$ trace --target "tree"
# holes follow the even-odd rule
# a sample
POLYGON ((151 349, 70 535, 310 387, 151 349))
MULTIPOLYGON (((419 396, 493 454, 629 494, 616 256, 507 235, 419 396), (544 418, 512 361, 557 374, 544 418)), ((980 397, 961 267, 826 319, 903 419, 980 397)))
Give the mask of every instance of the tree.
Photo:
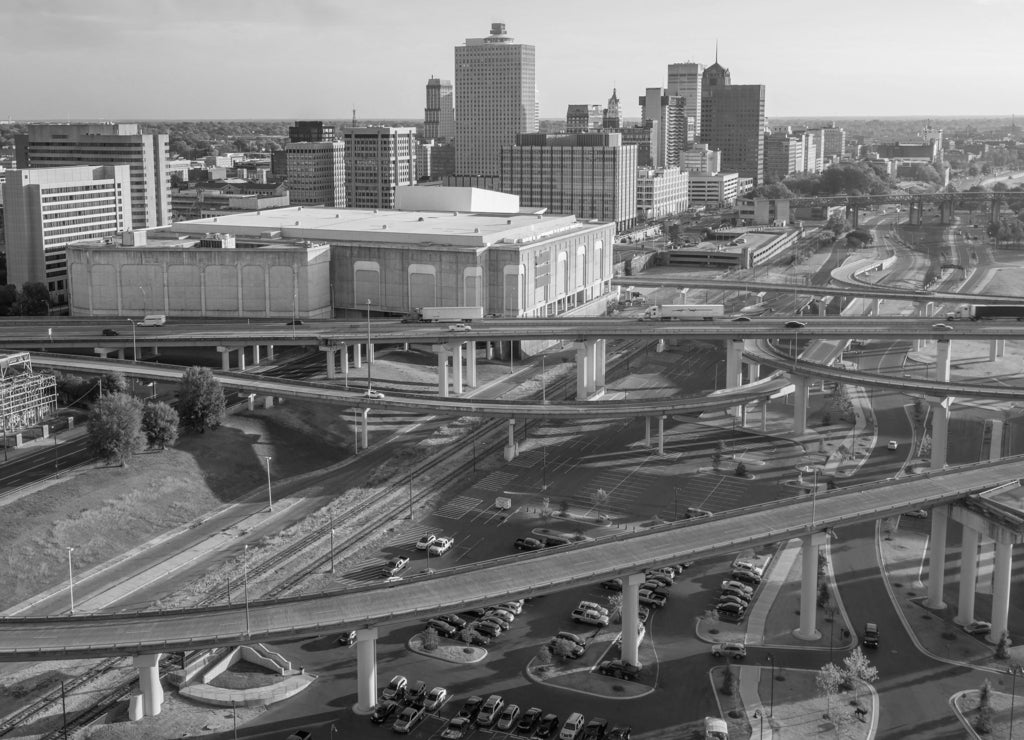
POLYGON ((736 678, 734 666, 730 663, 725 666, 725 672, 721 689, 721 692, 726 695, 733 695, 736 685, 736 678))
POLYGON ((719 441, 715 449, 712 454, 712 461, 714 469, 717 470, 721 464, 726 447, 724 441, 719 441))
POLYGON ((995 656, 997 659, 1006 660, 1009 656, 1009 639, 1007 631, 1002 631, 995 649, 995 656))
POLYGON ((826 696, 827 706, 826 713, 826 717, 831 718, 831 698, 838 693, 840 685, 843 679, 842 671, 834 663, 829 663, 822 667, 818 672, 816 676, 816 684, 820 693, 826 696))
POLYGON ((859 682, 874 683, 878 677, 878 669, 872 665, 859 646, 843 659, 843 688, 853 688, 855 692, 855 698, 859 699, 859 682))
POLYGON ((2 285, 0 288, 0 316, 12 315, 15 309, 18 295, 16 286, 12 285, 2 285))
POLYGON ((554 656, 563 659, 570 658, 578 647, 576 643, 570 640, 562 638, 556 638, 550 650, 554 656))
POLYGON ((210 369, 193 366, 184 373, 180 383, 178 393, 181 422, 186 429, 202 433, 207 429, 215 429, 222 423, 225 412, 225 402, 223 388, 210 369))
POLYGON ((114 372, 102 375, 98 388, 102 389, 102 394, 128 393, 129 385, 126 376, 120 372, 114 372))
POLYGON ((602 488, 599 488, 591 493, 591 499, 595 508, 599 515, 603 506, 607 503, 610 497, 609 492, 602 488))
POLYGON ((423 632, 422 639, 422 646, 424 650, 433 651, 439 647, 439 637, 437 632, 433 627, 429 627, 423 632))
POLYGON ((991 684, 987 678, 980 689, 979 697, 978 715, 975 722, 975 728, 979 733, 987 734, 991 732, 993 723, 991 700, 991 684))
POLYGON ((141 431, 142 405, 137 399, 122 393, 106 394, 99 398, 90 411, 88 419, 89 439, 90 448, 94 454, 107 462, 125 466, 134 453, 141 451, 145 445, 145 437, 141 431))
POLYGON ((40 315, 47 315, 51 304, 49 293, 45 285, 40 282, 27 282, 23 284, 22 289, 12 309, 12 314, 25 316, 40 315))
POLYGON ((144 405, 142 419, 142 427, 150 447, 159 447, 162 451, 166 447, 174 444, 178 437, 180 420, 178 412, 171 406, 164 402, 151 402, 144 405))
POLYGON ((737 463, 735 470, 735 476, 745 478, 747 475, 747 469, 744 463, 741 461, 737 463))
POLYGON ((796 196, 784 183, 775 183, 757 186, 752 192, 748 193, 746 197, 751 198, 790 199, 796 196))
POLYGON ((822 581, 819 585, 817 601, 817 605, 821 608, 827 607, 831 599, 831 597, 827 581, 822 581))

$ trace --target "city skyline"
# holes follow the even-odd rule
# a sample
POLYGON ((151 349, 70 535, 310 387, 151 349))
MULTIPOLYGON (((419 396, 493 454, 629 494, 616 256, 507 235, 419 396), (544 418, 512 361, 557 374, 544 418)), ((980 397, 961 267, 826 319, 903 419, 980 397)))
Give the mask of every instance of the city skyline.
POLYGON ((0 67, 6 70, 0 98, 0 117, 17 120, 290 119, 349 120, 355 107, 358 119, 422 119, 425 85, 430 76, 454 80, 453 46, 486 34, 491 22, 505 23, 516 42, 536 46, 540 116, 561 119, 570 103, 604 103, 616 87, 627 118, 640 116, 632 101, 648 87, 666 86, 667 65, 680 62, 713 63, 717 42, 719 63, 731 70, 735 83, 766 85, 766 115, 771 118, 1011 115, 1024 55, 1013 35, 1024 19, 1024 4, 1006 0, 973 0, 949 4, 912 0, 896 3, 866 0, 855 10, 796 0, 782 0, 768 6, 748 1, 726 9, 659 1, 632 15, 575 0, 556 4, 447 1, 441 11, 406 0, 392 0, 387 14, 369 5, 354 7, 333 0, 302 0, 284 7, 266 0, 160 0, 143 4, 122 0, 98 0, 86 5, 67 0, 5 0, 0 6, 0 67))

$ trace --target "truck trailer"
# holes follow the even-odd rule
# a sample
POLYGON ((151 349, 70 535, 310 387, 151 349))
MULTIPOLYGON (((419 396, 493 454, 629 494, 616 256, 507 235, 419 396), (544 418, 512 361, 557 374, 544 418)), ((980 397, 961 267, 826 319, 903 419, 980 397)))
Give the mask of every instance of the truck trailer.
POLYGON ((646 310, 641 320, 703 320, 710 321, 718 317, 724 316, 724 306, 720 304, 665 304, 652 306, 646 310))
POLYGON ((963 304, 956 307, 956 309, 947 313, 947 319, 951 320, 960 319, 969 319, 973 321, 996 319, 1014 319, 1018 321, 1024 321, 1024 305, 963 304))
POLYGON ((483 308, 479 306, 453 307, 426 307, 413 309, 411 313, 402 319, 402 323, 431 322, 470 322, 475 319, 483 319, 483 308))

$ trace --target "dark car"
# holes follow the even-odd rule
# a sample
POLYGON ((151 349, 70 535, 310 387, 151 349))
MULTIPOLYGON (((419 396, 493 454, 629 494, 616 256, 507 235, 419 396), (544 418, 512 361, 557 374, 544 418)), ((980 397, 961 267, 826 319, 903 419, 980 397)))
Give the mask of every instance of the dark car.
POLYGON ((443 637, 450 638, 454 637, 459 632, 459 628, 447 622, 436 619, 432 619, 427 622, 427 628, 431 628, 439 635, 443 637))
POLYGON ((303 325, 303 320, 299 319, 288 321, 286 325, 290 326, 303 325))
POLYGON ((470 618, 477 619, 483 616, 487 613, 487 609, 482 607, 476 607, 464 610, 459 614, 465 615, 470 618))
POLYGON ((491 637, 478 632, 473 628, 465 629, 459 632, 457 639, 470 645, 487 646, 491 641, 491 637))
POLYGON ((105 336, 118 336, 119 332, 111 328, 106 328, 101 332, 105 336))
POLYGON ((630 740, 631 736, 631 727, 627 726, 613 728, 607 735, 605 740, 630 740))
POLYGON ((394 576, 408 565, 410 559, 406 556, 398 556, 388 561, 382 569, 385 576, 394 576))
POLYGON ((490 623, 505 631, 509 630, 511 626, 511 623, 495 614, 488 614, 479 620, 478 624, 486 624, 490 623))
POLYGON ((545 543, 533 537, 520 537, 515 540, 514 545, 517 550, 537 550, 545 548, 545 543))
POLYGON ((601 587, 608 590, 617 591, 622 591, 622 580, 618 578, 614 578, 601 582, 601 587))
POLYGON ((397 711, 400 705, 396 702, 392 701, 383 701, 376 706, 370 716, 371 722, 375 724, 383 724, 389 720, 397 711))
POLYGON ((337 641, 340 646, 350 646, 356 643, 357 636, 355 631, 342 632, 337 641))
POLYGON ((539 722, 543 713, 541 709, 537 707, 531 707, 522 714, 516 726, 516 733, 522 735, 527 736, 532 733, 539 722))
POLYGON ((745 614, 746 608, 738 604, 726 603, 719 603, 716 608, 719 618, 725 621, 733 621, 738 622, 745 614))
POLYGON ((408 691, 405 699, 415 706, 421 704, 427 693, 428 689, 424 681, 417 681, 408 691))
POLYGON ((467 626, 467 620, 466 620, 459 616, 454 614, 446 614, 436 617, 435 619, 449 624, 461 630, 467 626))
POLYGON ((785 328, 792 329, 800 329, 805 327, 807 323, 799 321, 793 320, 785 322, 785 328))
POLYGON ((879 634, 877 624, 868 622, 865 625, 862 642, 865 647, 878 648, 879 644, 879 634))
POLYGON ((603 718, 596 717, 588 721, 583 731, 582 740, 602 740, 606 737, 609 721, 603 718))
POLYGON ((559 731, 560 723, 558 715, 553 713, 547 713, 542 716, 538 724, 536 732, 536 737, 541 738, 551 738, 559 731))
POLYGON ((641 669, 621 659, 613 659, 603 661, 598 665, 597 670, 601 674, 617 678, 628 680, 635 680, 638 676, 641 669))
POLYGON ((460 709, 457 716, 473 719, 476 717, 484 701, 483 697, 474 695, 474 696, 469 697, 460 709))
POLYGON ((762 578, 752 571, 744 570, 732 570, 730 577, 732 579, 755 587, 761 584, 762 578))

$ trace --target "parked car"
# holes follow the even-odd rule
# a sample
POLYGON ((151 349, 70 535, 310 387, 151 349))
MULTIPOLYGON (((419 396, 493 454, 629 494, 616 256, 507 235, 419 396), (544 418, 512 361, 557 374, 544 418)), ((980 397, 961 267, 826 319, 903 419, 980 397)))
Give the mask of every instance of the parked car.
POLYGON ((517 616, 521 614, 523 609, 524 604, 523 600, 513 600, 515 601, 504 602, 497 605, 497 608, 504 609, 517 616))
POLYGON ((474 629, 472 625, 468 625, 466 629, 462 629, 455 638, 470 645, 487 646, 492 640, 489 636, 482 634, 474 629))
POLYGON ((676 567, 667 566, 649 570, 646 573, 647 578, 653 575, 661 575, 665 577, 673 584, 678 574, 676 567))
POLYGON ((746 609, 749 605, 748 601, 738 596, 729 594, 731 595, 721 595, 718 602, 719 605, 724 604, 735 604, 746 609))
POLYGON ((482 607, 474 607, 462 611, 460 613, 472 619, 477 619, 485 615, 488 609, 482 607))
POLYGON ((440 636, 448 638, 453 638, 461 629, 450 623, 436 619, 429 619, 425 627, 432 629, 440 636))
POLYGON ((551 738, 557 733, 560 723, 558 715, 553 713, 546 713, 541 718, 538 724, 535 734, 537 738, 551 738))
POLYGON ((476 719, 476 723, 482 727, 490 727, 496 722, 504 705, 504 701, 500 695, 490 695, 485 701, 481 707, 476 719))
POLYGON ((731 589, 748 595, 749 596, 753 594, 753 587, 735 580, 726 580, 721 583, 722 590, 731 589))
POLYGON ((516 615, 510 611, 499 607, 494 607, 489 609, 485 617, 491 616, 495 616, 511 624, 515 619, 516 615))
POLYGON ((576 608, 581 609, 590 609, 606 615, 610 614, 609 610, 605 607, 595 602, 585 600, 581 600, 576 608))
POLYGON ((444 740, 460 740, 466 736, 472 729, 471 720, 462 716, 457 716, 452 718, 440 733, 440 737, 444 740))
POLYGON ((396 713, 400 706, 399 702, 393 701, 381 701, 374 709, 370 716, 371 722, 375 724, 384 724, 396 713))
POLYGON ((514 545, 516 549, 529 551, 542 549, 545 547, 545 543, 533 537, 520 537, 515 540, 514 545))
POLYGON ((338 644, 342 646, 351 646, 356 642, 357 636, 356 631, 349 631, 341 633, 337 640, 338 644))
POLYGON ((503 731, 511 731, 515 726, 518 720, 520 713, 520 709, 518 705, 514 704, 509 704, 504 707, 499 716, 496 725, 497 729, 503 731))
POLYGON ((495 614, 488 614, 481 618, 480 623, 484 624, 489 623, 495 625, 503 631, 508 631, 511 627, 511 622, 510 622, 495 614))
POLYGON ((385 395, 383 392, 370 388, 364 392, 363 397, 370 399, 385 399, 385 395))
POLYGON ((597 717, 588 721, 584 728, 582 736, 582 740, 604 740, 608 729, 609 721, 603 718, 597 717))
POLYGON ((962 628, 966 633, 979 636, 988 634, 991 630, 991 623, 983 620, 975 620, 962 627, 962 628))
POLYGON ((464 629, 469 622, 456 614, 445 614, 437 617, 435 619, 445 622, 455 627, 460 630, 464 629))
POLYGON ((730 575, 731 579, 753 587, 759 586, 762 580, 755 572, 744 570, 733 570, 730 575))
POLYGON ((492 621, 479 620, 471 624, 471 628, 483 635, 493 639, 499 636, 503 631, 501 627, 492 621))
POLYGON ((576 659, 582 657, 585 652, 585 647, 575 642, 556 636, 549 641, 548 646, 556 656, 565 657, 572 659, 576 659))
POLYGON ((611 659, 602 661, 597 668, 598 672, 604 675, 627 680, 636 680, 642 668, 633 665, 621 659, 611 659))
POLYGON ((395 576, 409 564, 409 557, 405 556, 397 556, 397 557, 390 559, 383 568, 383 572, 385 576, 395 576))
POLYGON ((620 578, 613 578, 600 583, 601 587, 607 590, 616 591, 622 591, 622 582, 620 578))
POLYGON ((427 550, 431 544, 435 542, 438 536, 432 533, 426 533, 416 542, 416 549, 421 550, 427 550))
POLYGON ((745 644, 734 642, 720 642, 713 645, 711 651, 715 657, 725 657, 737 660, 746 657, 747 650, 745 644))
POLYGON ((646 580, 640 585, 640 589, 659 593, 667 597, 667 593, 661 589, 666 588, 665 584, 659 580, 660 581, 650 580, 646 580))
POLYGON ((617 726, 610 731, 606 737, 606 740, 631 740, 631 727, 627 726, 617 726))
POLYGON ((384 700, 400 701, 404 699, 408 683, 406 678, 401 675, 395 675, 383 690, 381 695, 384 700))
POLYGON ((597 626, 607 626, 609 622, 609 616, 591 609, 577 609, 572 610, 571 616, 572 620, 578 623, 590 624, 597 626))
POLYGON ((540 721, 542 714, 542 710, 537 707, 531 707, 522 713, 515 729, 517 735, 529 736, 532 733, 540 721))
POLYGON ((470 719, 470 720, 475 719, 484 701, 483 697, 474 695, 468 698, 458 712, 457 716, 470 719))
POLYGON ((394 732, 402 734, 408 734, 425 718, 425 710, 421 707, 410 705, 402 709, 395 722, 392 727, 394 732))
POLYGON ((448 695, 447 690, 443 687, 433 687, 427 694, 422 705, 427 712, 432 712, 436 711, 447 701, 448 695))
POLYGON ((582 713, 576 712, 572 712, 563 724, 558 736, 559 740, 578 740, 585 724, 585 719, 582 713))
POLYGON ((574 643, 583 648, 586 648, 588 644, 588 640, 585 638, 576 634, 566 631, 560 631, 552 638, 552 642, 557 639, 567 640, 574 643))
POLYGON ((745 613, 746 608, 741 605, 733 603, 720 603, 715 606, 720 619, 727 621, 739 621, 745 613))
POLYGON ((654 608, 661 608, 665 606, 667 602, 667 597, 661 593, 647 589, 640 589, 638 599, 640 604, 646 606, 654 608))
POLYGON ((450 537, 438 537, 428 548, 429 555, 440 556, 448 552, 452 547, 454 543, 454 538, 450 537))
POLYGON ((424 681, 420 680, 415 683, 412 687, 408 689, 406 697, 407 701, 415 705, 421 705, 427 693, 427 688, 424 681))
POLYGON ((763 578, 766 563, 757 562, 744 559, 738 558, 733 561, 731 568, 733 572, 742 570, 751 572, 758 576, 763 578))
POLYGON ((746 592, 731 587, 722 590, 720 597, 722 599, 729 597, 734 597, 739 600, 745 605, 749 605, 749 603, 752 599, 752 595, 746 592))
POLYGON ((911 511, 905 513, 905 516, 912 518, 924 519, 928 517, 928 511, 925 509, 919 509, 911 511))
POLYGON ((862 640, 864 647, 877 648, 879 644, 879 635, 878 628, 876 623, 867 622, 865 625, 862 640))

